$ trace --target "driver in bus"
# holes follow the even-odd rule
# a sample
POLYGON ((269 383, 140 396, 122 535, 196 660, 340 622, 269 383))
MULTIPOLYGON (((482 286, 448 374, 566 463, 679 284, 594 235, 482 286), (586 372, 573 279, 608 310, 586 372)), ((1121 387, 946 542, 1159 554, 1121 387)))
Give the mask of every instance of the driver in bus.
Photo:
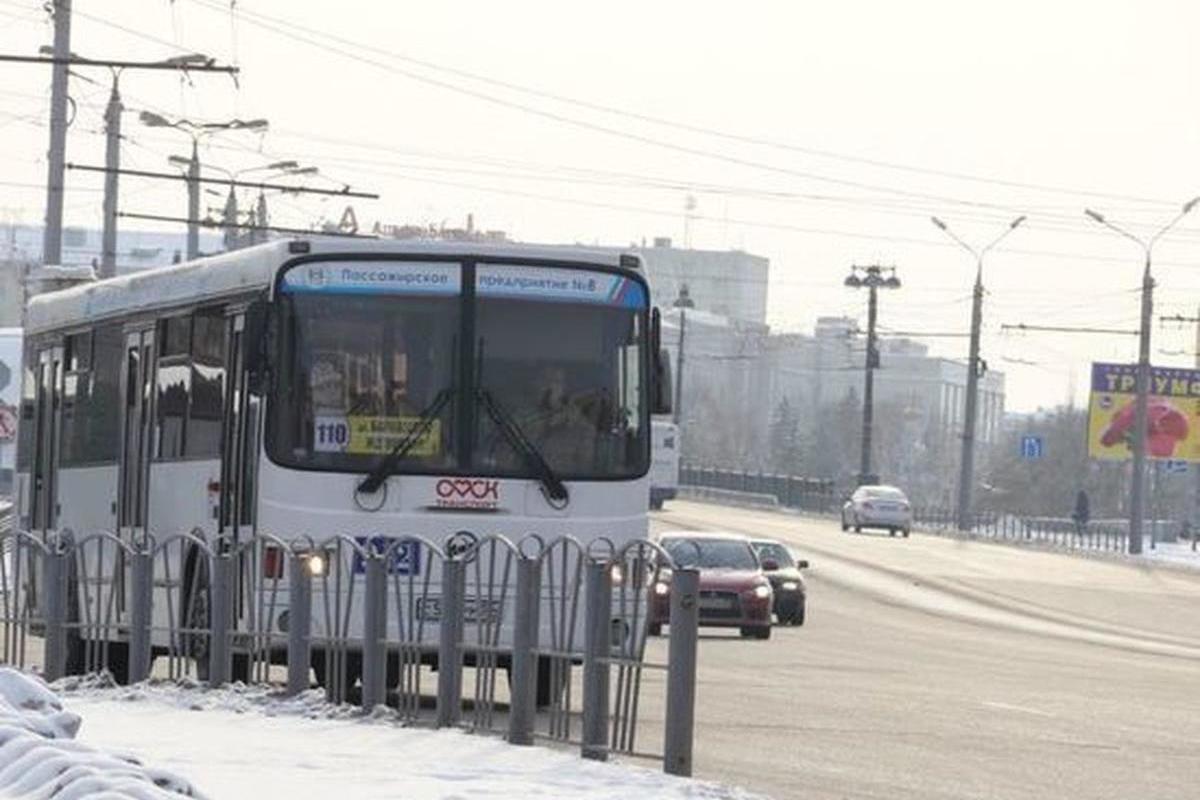
POLYGON ((598 422, 595 418, 597 404, 588 402, 586 397, 573 396, 567 393, 566 371, 561 367, 548 365, 540 373, 536 386, 541 387, 534 420, 528 429, 528 433, 553 468, 573 471, 590 468, 595 448, 598 422))

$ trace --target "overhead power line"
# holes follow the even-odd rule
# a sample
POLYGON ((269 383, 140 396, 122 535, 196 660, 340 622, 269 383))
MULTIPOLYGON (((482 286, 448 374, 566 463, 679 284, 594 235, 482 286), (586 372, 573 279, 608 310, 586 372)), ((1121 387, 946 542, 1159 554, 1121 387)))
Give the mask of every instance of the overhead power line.
MULTIPOLYGON (((380 194, 352 191, 347 187, 339 190, 261 182, 251 182, 217 178, 209 178, 200 176, 190 179, 202 183, 209 183, 235 187, 287 192, 301 194, 310 194, 367 199, 379 199, 380 194)), ((67 163, 67 169, 103 173, 115 172, 119 174, 139 177, 185 181, 189 180, 188 175, 165 172, 131 169, 121 169, 113 170, 105 167, 67 163)))
MULTIPOLYGON (((325 35, 308 29, 302 35, 288 30, 290 22, 243 11, 243 17, 262 29, 422 83, 499 106, 508 108, 556 122, 663 149, 740 166, 819 182, 941 202, 968 207, 1002 209, 1013 212, 1022 210, 1015 207, 917 191, 819 174, 757 160, 660 139, 633 131, 580 119, 524 103, 509 100, 439 78, 431 77, 397 65, 366 56, 362 52, 348 50, 325 43, 316 38, 325 35)), ((224 7, 206 0, 192 0, 192 2, 213 9, 219 8, 224 13, 224 7)))
POLYGON ((192 224, 196 224, 202 227, 226 229, 231 228, 245 230, 271 232, 309 236, 327 236, 343 238, 378 239, 375 235, 335 231, 317 230, 298 228, 271 226, 262 226, 251 224, 242 224, 231 221, 218 221, 210 219, 189 220, 189 218, 129 212, 118 212, 117 217, 154 221, 192 224))
POLYGON ((1001 331, 1013 330, 1020 331, 1047 332, 1077 334, 1131 335, 1135 336, 1139 335, 1139 331, 1135 330, 1103 328, 1030 325, 1023 323, 1015 324, 1001 324, 1001 331))
MULTIPOLYGON (((304 26, 288 20, 238 7, 237 13, 251 23, 293 39, 298 38, 298 34, 283 31, 289 29, 307 36, 320 37, 359 52, 370 52, 439 73, 578 108, 724 140, 880 168, 964 181, 1074 196, 1098 197, 1154 205, 1173 205, 1167 200, 1131 195, 1011 180, 906 164, 800 145, 766 138, 730 132, 561 94, 414 57, 304 26)), ((191 0, 196 4, 225 14, 233 6, 206 0, 191 0)), ((424 76, 412 76, 419 80, 431 83, 437 80, 424 76)), ((336 50, 347 57, 352 53, 336 50)), ((471 91, 459 86, 456 91, 471 91)))
POLYGON ((10 54, 0 54, 0 62, 79 66, 106 67, 123 69, 128 68, 135 69, 204 72, 215 72, 238 75, 239 67, 218 65, 211 59, 205 62, 187 63, 174 59, 151 61, 143 61, 92 59, 75 56, 64 58, 49 56, 26 56, 10 54))

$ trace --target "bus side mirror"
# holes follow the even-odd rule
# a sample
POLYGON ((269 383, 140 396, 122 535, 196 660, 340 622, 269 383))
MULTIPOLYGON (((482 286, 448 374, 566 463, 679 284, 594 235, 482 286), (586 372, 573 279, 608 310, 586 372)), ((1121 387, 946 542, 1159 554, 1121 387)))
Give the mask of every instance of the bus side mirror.
POLYGON ((661 318, 659 310, 654 308, 651 317, 651 327, 652 379, 652 403, 651 413, 655 415, 667 415, 673 413, 673 386, 669 353, 661 346, 661 318))
POLYGON ((274 338, 272 306, 263 298, 254 301, 246 311, 244 333, 244 346, 246 370, 249 380, 249 389, 256 394, 261 394, 270 368, 270 352, 274 338))

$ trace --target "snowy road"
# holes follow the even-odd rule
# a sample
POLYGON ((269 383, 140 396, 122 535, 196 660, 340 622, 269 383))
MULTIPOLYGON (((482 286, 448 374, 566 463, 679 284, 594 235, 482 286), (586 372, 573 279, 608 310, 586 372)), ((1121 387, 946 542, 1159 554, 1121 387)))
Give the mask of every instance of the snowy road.
POLYGON ((784 539, 811 561, 808 623, 801 629, 777 628, 770 642, 741 641, 717 630, 702 640, 696 763, 699 775, 767 792, 777 798, 1003 798, 1194 798, 1200 781, 1200 573, 1125 565, 1092 559, 914 534, 910 540, 842 533, 831 523, 775 513, 679 502, 655 517, 654 529, 725 529, 784 539))

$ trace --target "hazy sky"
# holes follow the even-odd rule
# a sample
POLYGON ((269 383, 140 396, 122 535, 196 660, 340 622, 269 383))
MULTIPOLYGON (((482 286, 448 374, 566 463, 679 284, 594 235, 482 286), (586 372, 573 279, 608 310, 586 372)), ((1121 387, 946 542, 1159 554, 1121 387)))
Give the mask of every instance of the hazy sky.
MULTIPOLYGON (((1088 205, 1146 235, 1200 191, 1196 30, 1200 30, 1200 5, 1188 2, 1091 0, 756 2, 410 2, 239 0, 232 15, 229 0, 76 0, 71 49, 82 56, 155 59, 197 50, 242 67, 239 86, 222 76, 125 73, 125 166, 161 170, 169 154, 188 152, 184 134, 139 126, 134 111, 146 108, 208 120, 266 117, 272 132, 215 136, 201 152, 205 162, 236 170, 288 157, 319 166, 324 176, 384 195, 380 201, 355 203, 360 222, 463 223, 466 215, 525 240, 630 243, 664 234, 701 248, 742 248, 771 258, 770 323, 783 330, 809 330, 817 315, 864 315, 866 297, 841 285, 851 263, 895 263, 905 287, 882 297, 880 323, 893 331, 963 332, 968 328, 973 261, 929 222, 936 213, 972 244, 989 241, 1020 213, 1029 221, 992 253, 987 263, 984 356, 1007 375, 1010 409, 1058 404, 1086 389, 1089 361, 1134 359, 1136 337, 1003 333, 1001 323, 1136 328, 1141 256, 1137 246, 1083 219, 1088 205), (692 223, 684 225, 687 195, 697 200, 692 223)), ((0 64, 0 219, 41 220, 44 198, 48 67, 0 64)), ((1157 313, 1195 315, 1200 297, 1200 210, 1156 249, 1157 313)), ((68 147, 70 161, 95 164, 103 159, 102 117, 109 75, 91 67, 71 84, 77 110, 68 147)), ((42 0, 0 0, 0 52, 31 54, 52 38, 42 0)), ((122 210, 184 215, 184 186, 130 178, 122 181, 122 210)), ((99 178, 68 175, 67 222, 100 227, 99 178)), ((342 204, 292 197, 272 198, 273 223, 302 226, 341 214, 342 204)), ((1155 361, 1176 366, 1194 362, 1195 331, 1155 323, 1155 361)), ((929 339, 936 352, 962 359, 966 339, 929 339)))

